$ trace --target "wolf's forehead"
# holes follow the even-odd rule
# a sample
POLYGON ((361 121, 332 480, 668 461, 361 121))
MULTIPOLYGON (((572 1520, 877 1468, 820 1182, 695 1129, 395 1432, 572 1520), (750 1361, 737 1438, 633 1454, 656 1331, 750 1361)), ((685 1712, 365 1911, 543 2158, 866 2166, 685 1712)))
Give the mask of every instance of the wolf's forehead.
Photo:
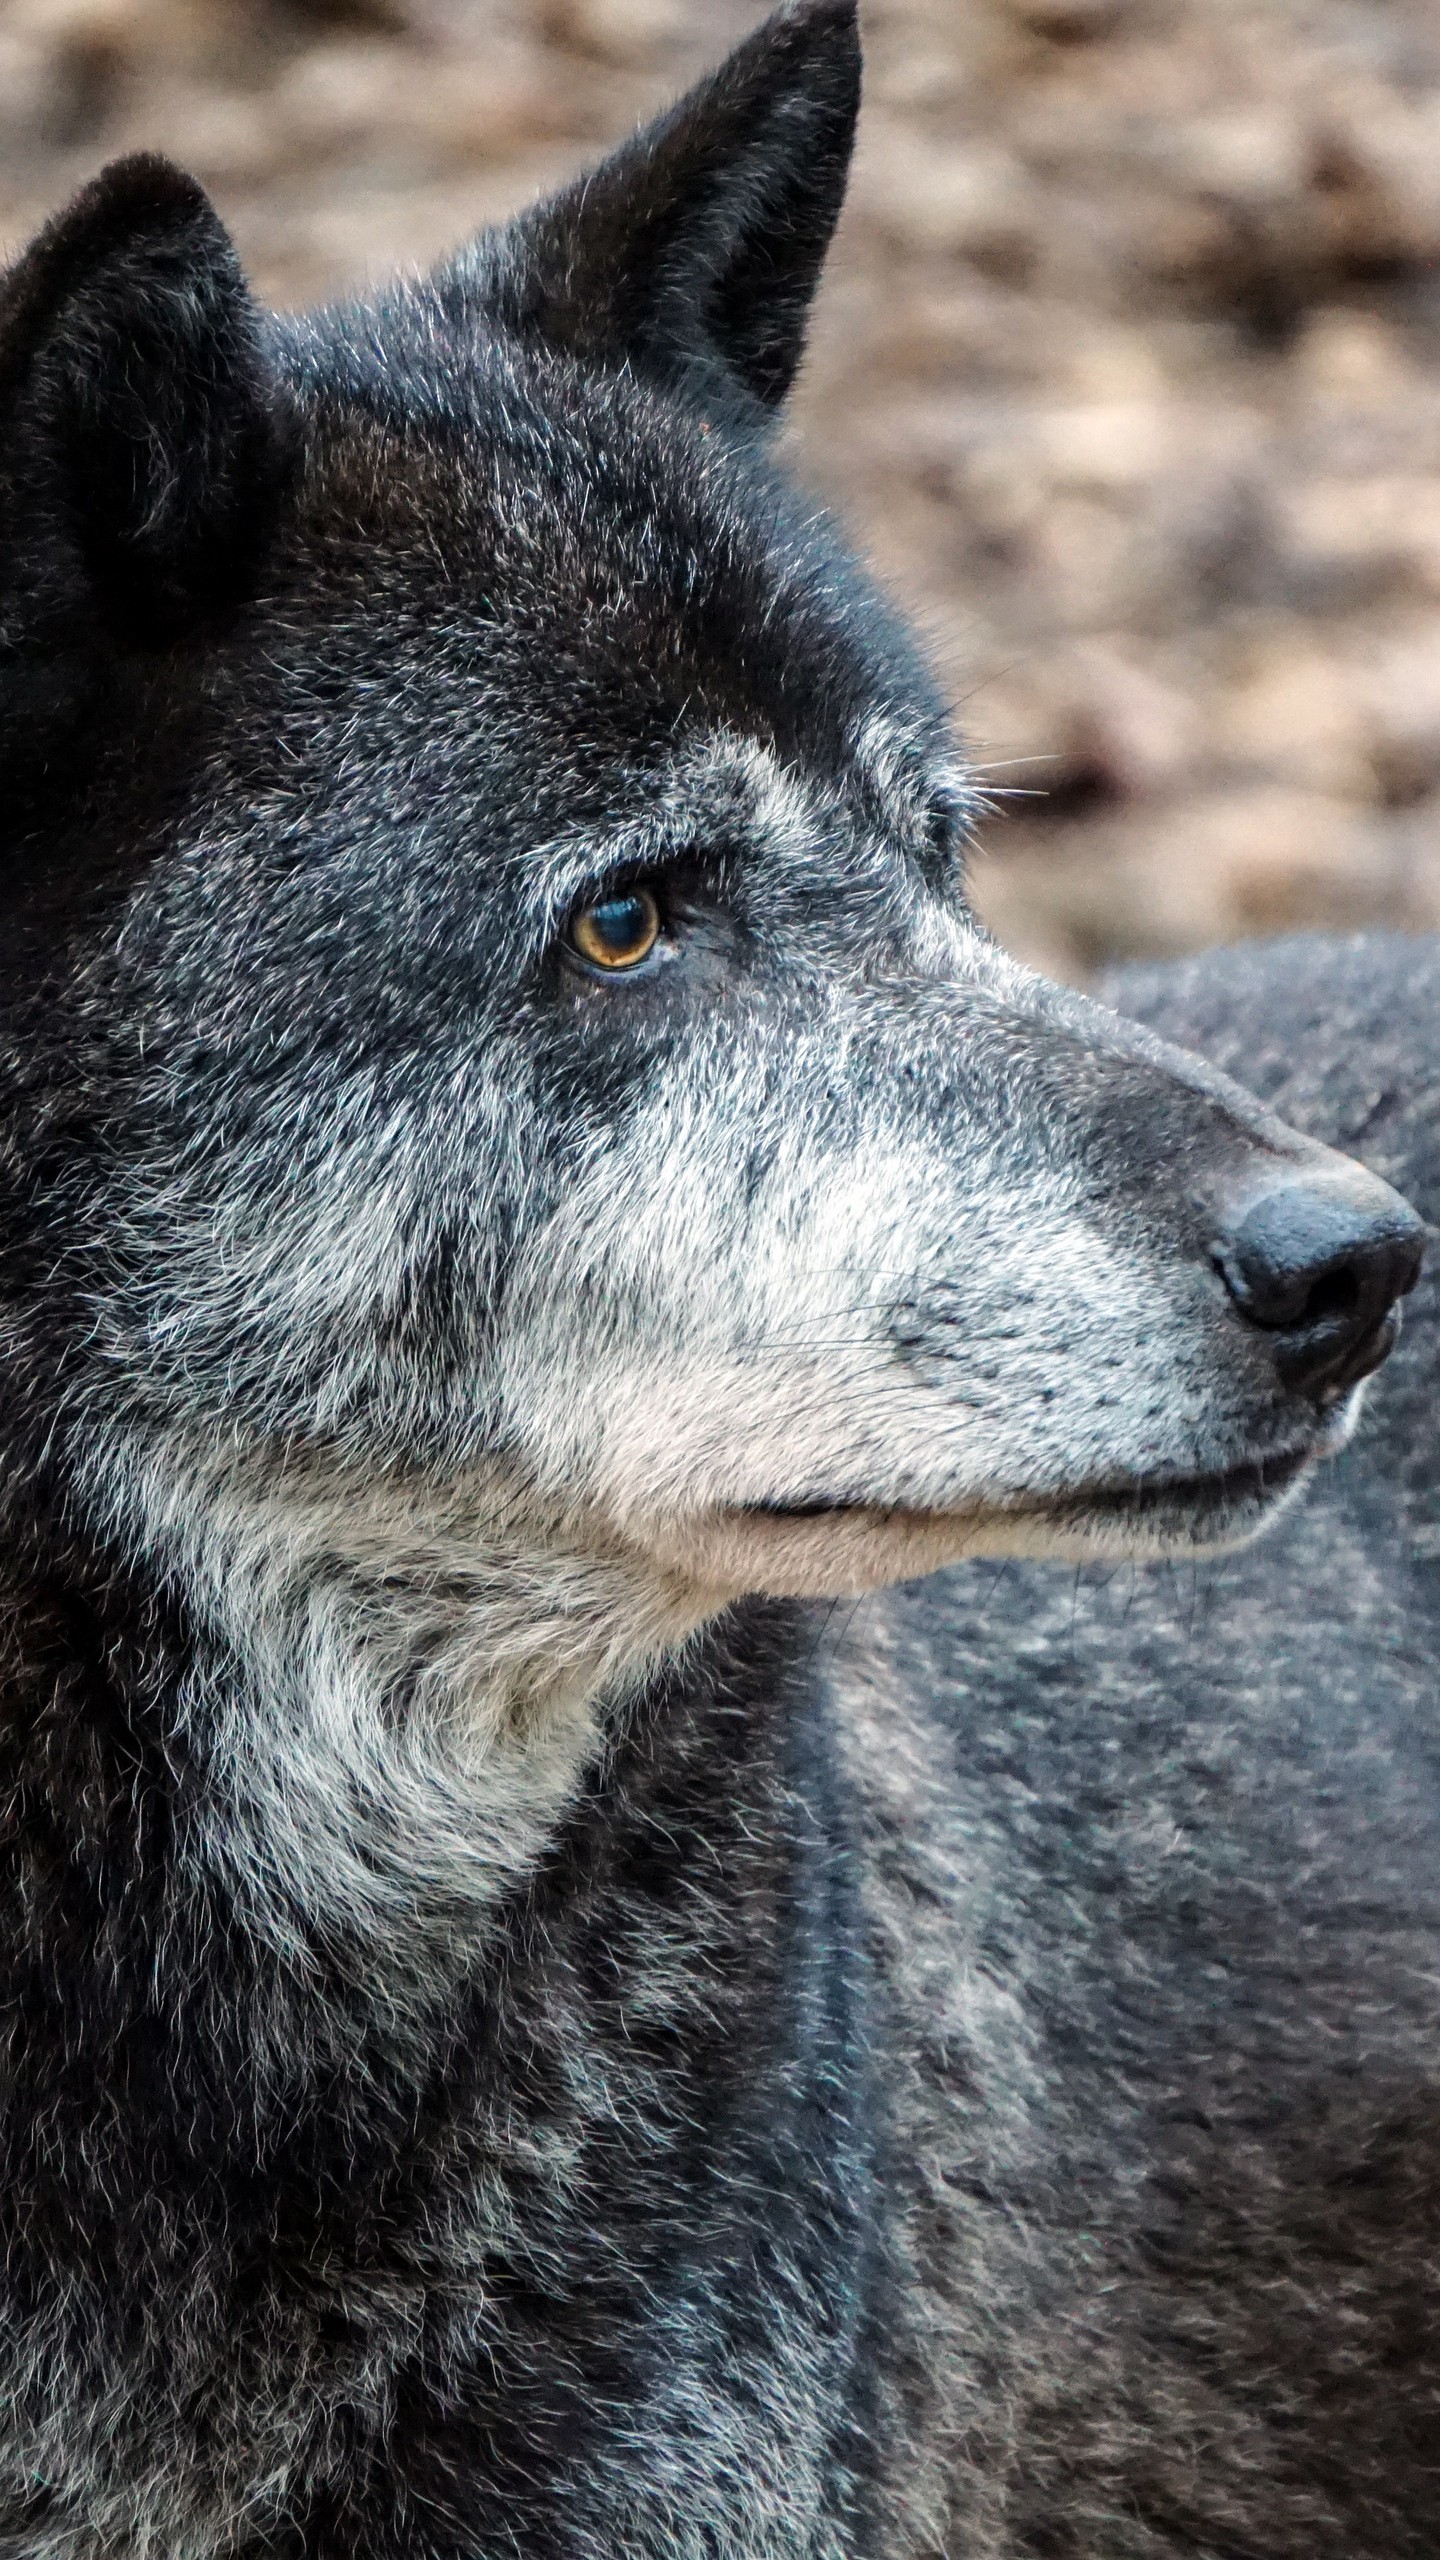
POLYGON ((562 783, 615 833, 588 861, 643 860, 729 823, 735 850, 802 867, 846 840, 923 853, 938 810, 966 826, 974 799, 970 782, 920 667, 896 644, 883 607, 818 533, 816 516, 769 509, 770 480, 695 442, 690 421, 662 439, 641 395, 627 387, 577 395, 578 414, 546 419, 525 403, 492 404, 482 383, 440 436, 431 420, 384 421, 350 411, 338 418, 315 486, 321 529, 338 525, 347 548, 345 576, 364 580, 371 554, 379 567, 351 629, 373 619, 373 596, 382 599, 390 661, 410 666, 407 703, 450 733, 483 703, 488 747, 527 795, 545 839, 565 830, 562 783))
POLYGON ((749 692, 782 724, 801 699, 812 712, 833 711, 848 729, 875 691, 876 600, 827 536, 820 511, 797 507, 762 455, 740 455, 685 412, 663 411, 636 384, 571 383, 569 406, 547 413, 533 396, 503 397, 484 367, 457 382, 448 414, 413 413, 403 400, 384 414, 332 396, 318 418, 307 512, 322 549, 369 545, 392 592, 413 587, 423 601, 472 599, 495 639, 560 647, 572 669, 601 668, 612 686, 662 676, 681 698, 738 714, 749 692))

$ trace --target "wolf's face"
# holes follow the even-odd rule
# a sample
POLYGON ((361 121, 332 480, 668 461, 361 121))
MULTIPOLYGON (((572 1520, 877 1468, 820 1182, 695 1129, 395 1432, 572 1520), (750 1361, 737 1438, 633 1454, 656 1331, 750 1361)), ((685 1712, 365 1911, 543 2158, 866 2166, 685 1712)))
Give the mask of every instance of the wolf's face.
POLYGON ((547 1555, 551 1577, 616 1569, 680 1623, 744 1588, 848 1590, 974 1552, 1116 1552, 1242 1535, 1342 1432, 1418 1262, 1416 1222, 1381 1184, 1297 1138, 1211 1072, 1014 965, 973 921, 963 891, 972 790, 922 668, 885 607, 772 465, 767 438, 841 192, 857 86, 851 12, 825 4, 784 14, 675 115, 579 191, 374 307, 261 324, 204 199, 156 163, 112 172, 14 270, 0 317, 9 416, 8 746, 17 823, 8 1230, 13 1324, 47 1421, 122 1477, 223 1485, 295 1541, 462 1577, 476 1543, 547 1555))

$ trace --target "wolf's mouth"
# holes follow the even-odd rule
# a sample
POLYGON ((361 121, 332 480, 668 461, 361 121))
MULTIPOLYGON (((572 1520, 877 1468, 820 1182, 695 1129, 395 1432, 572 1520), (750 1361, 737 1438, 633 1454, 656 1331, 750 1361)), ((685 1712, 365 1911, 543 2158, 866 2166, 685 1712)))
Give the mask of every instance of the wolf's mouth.
MULTIPOLYGON (((1310 1466, 1337 1448, 1345 1434, 1336 1429, 1294 1448, 1211 1473, 1175 1474, 1079 1486, 1054 1494, 974 1506, 976 1519, 1049 1522, 1080 1519, 1135 1519, 1149 1512, 1182 1509, 1218 1513, 1265 1508, 1287 1490, 1310 1466)), ((738 1516, 793 1524, 861 1518, 919 1527, 966 1516, 962 1512, 839 1494, 794 1502, 765 1500, 742 1506, 738 1516)))

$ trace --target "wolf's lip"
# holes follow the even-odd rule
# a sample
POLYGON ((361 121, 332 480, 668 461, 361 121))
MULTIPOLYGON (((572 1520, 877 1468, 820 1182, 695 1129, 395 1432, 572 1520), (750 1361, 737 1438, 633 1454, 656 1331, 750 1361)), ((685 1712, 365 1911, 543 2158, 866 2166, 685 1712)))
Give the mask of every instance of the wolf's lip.
MULTIPOLYGON (((1207 1509, 1262 1504, 1282 1493, 1312 1464, 1329 1453, 1340 1435, 1328 1431, 1296 1448, 1274 1453, 1218 1472, 1138 1478, 1121 1484, 1101 1483, 1016 1501, 974 1506, 975 1520, 1053 1520, 1058 1515, 1108 1513, 1116 1517, 1181 1503, 1207 1509)), ((742 1506, 740 1516, 791 1523, 864 1517, 926 1525, 967 1516, 964 1512, 892 1503, 872 1497, 835 1496, 792 1502, 766 1500, 742 1506)))
POLYGON ((1226 1509, 1239 1505, 1262 1505, 1282 1493, 1334 1444, 1328 1433, 1293 1450, 1274 1454, 1214 1473, 1139 1480, 1134 1485, 1079 1490, 1042 1507, 1049 1510, 1126 1513, 1181 1503, 1209 1509, 1226 1509))

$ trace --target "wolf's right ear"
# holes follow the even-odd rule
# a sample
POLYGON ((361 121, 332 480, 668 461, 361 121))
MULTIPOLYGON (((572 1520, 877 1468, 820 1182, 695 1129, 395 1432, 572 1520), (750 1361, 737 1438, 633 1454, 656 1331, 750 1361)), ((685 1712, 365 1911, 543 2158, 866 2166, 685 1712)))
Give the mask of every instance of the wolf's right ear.
POLYGON ((671 110, 580 181, 498 234, 482 239, 437 279, 442 296, 482 309, 510 332, 601 362, 690 380, 708 396, 730 383, 764 410, 778 409, 798 369, 811 302, 844 196, 859 104, 861 63, 855 0, 791 0, 671 110))
POLYGON ((281 407, 262 348, 259 318, 228 235, 199 185, 159 158, 143 154, 112 165, 51 224, 0 282, 0 693, 47 649, 65 652, 88 617, 121 643, 161 640, 228 600, 245 582, 282 456, 281 407))

